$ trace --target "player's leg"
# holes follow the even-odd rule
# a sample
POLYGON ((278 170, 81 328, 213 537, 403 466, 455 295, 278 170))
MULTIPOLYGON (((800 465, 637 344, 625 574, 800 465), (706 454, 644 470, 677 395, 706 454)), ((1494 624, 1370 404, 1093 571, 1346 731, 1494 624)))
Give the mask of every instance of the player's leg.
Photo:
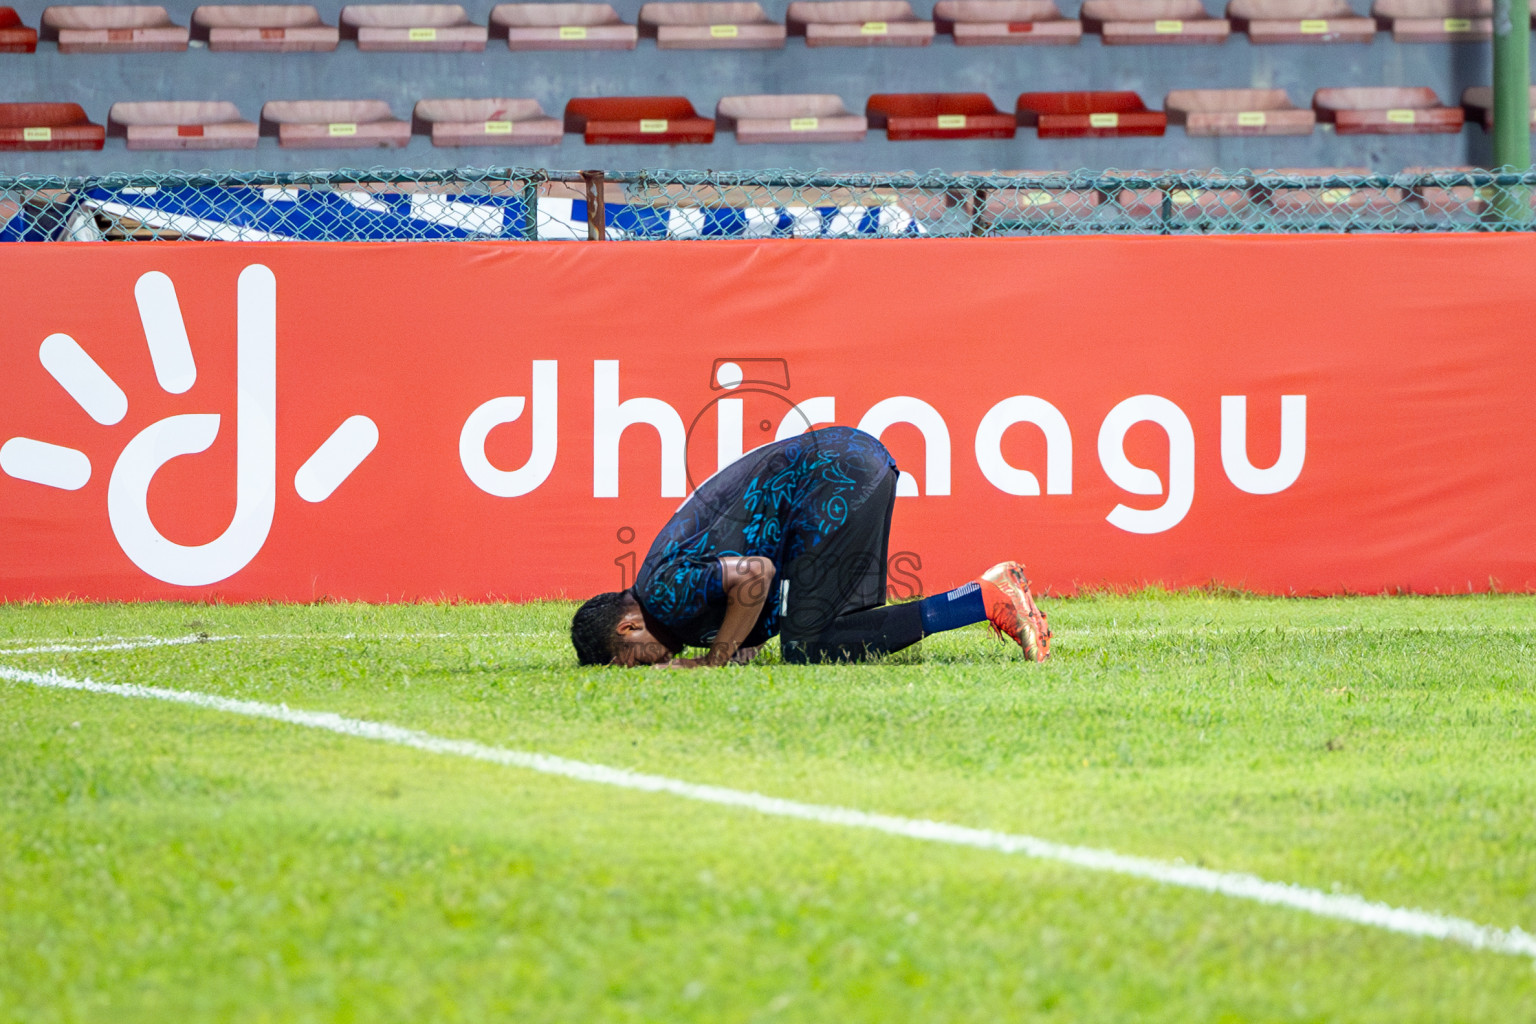
POLYGON ((781 647, 785 662, 855 661, 900 650, 918 642, 923 636, 985 621, 1020 644, 1028 657, 1039 662, 1048 656, 1049 633, 1044 616, 1035 605, 1021 565, 1003 562, 962 587, 912 603, 885 606, 888 541, 897 476, 893 467, 857 508, 851 510, 839 528, 788 566, 780 585, 781 647))
POLYGON ((889 526, 894 503, 897 474, 893 468, 877 470, 882 475, 860 504, 849 509, 842 523, 833 531, 811 538, 818 530, 800 523, 793 527, 809 532, 803 554, 783 569, 779 592, 781 652, 786 663, 857 661, 873 655, 890 653, 916 643, 923 635, 922 619, 916 605, 885 606, 889 526))

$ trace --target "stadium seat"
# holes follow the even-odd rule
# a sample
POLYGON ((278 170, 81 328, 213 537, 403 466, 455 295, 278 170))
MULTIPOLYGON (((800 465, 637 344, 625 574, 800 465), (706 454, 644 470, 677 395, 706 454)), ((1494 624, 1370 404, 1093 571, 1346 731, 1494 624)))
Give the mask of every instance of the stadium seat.
MULTIPOLYGON (((1473 86, 1465 89, 1460 97, 1466 120, 1478 122, 1486 131, 1491 131, 1493 124, 1493 89, 1488 86, 1473 86)), ((1536 85, 1530 89, 1531 117, 1532 124, 1536 126, 1536 85)))
POLYGON ((577 50, 581 49, 630 50, 637 48, 638 31, 636 25, 624 23, 614 8, 608 3, 506 3, 496 5, 491 11, 491 24, 497 38, 506 38, 510 50, 577 50))
POLYGON ((582 134, 587 144, 646 144, 711 143, 714 137, 716 122, 699 116, 686 97, 613 97, 609 98, 572 98, 565 107, 564 129, 568 133, 582 134))
POLYGON ((642 36, 655 39, 659 49, 773 49, 785 46, 786 27, 770 19, 758 2, 651 2, 640 7, 638 28, 642 36))
POLYGON ((484 51, 488 36, 488 27, 472 23, 463 7, 456 4, 364 4, 342 6, 340 17, 342 32, 356 40, 357 49, 364 51, 484 51))
POLYGON ((266 52, 328 52, 338 48, 339 28, 323 23, 316 7, 307 5, 208 5, 195 8, 192 17, 193 31, 196 37, 207 40, 209 50, 223 52, 245 51, 266 52))
POLYGON ((906 93, 902 94, 877 94, 868 98, 865 113, 871 128, 886 130, 887 138, 894 141, 909 141, 929 139, 992 138, 1014 138, 1018 123, 1015 117, 999 111, 988 96, 982 93, 906 93))
POLYGON ((1045 179, 1038 185, 1024 188, 998 189, 985 198, 981 211, 982 221, 994 231, 1014 225, 1025 226, 1059 221, 1065 218, 1086 219, 1094 216, 1102 202, 1102 194, 1096 190, 1066 186, 1053 188, 1049 172, 1033 171, 1017 171, 1008 173, 1045 179))
POLYGON ((125 137, 128 150, 190 150, 255 149, 259 141, 258 124, 243 118, 234 103, 222 101, 115 102, 109 110, 108 128, 110 135, 125 137))
POLYGON ((787 9, 787 25, 789 36, 804 36, 807 46, 928 46, 935 35, 934 22, 917 19, 908 0, 792 0, 787 9))
MULTIPOLYGON (((1254 192, 1254 201, 1266 203, 1278 216, 1335 216, 1347 218, 1363 212, 1389 213, 1406 201, 1406 190, 1399 188, 1349 187, 1277 188, 1263 181, 1266 175, 1261 174, 1254 192)), ((1371 173, 1367 167, 1346 167, 1342 168, 1293 168, 1277 169, 1269 174, 1296 177, 1358 176, 1371 173)))
MULTIPOLYGON (((1488 211, 1497 192, 1495 186, 1446 186, 1427 184, 1413 189, 1413 195, 1429 213, 1440 216, 1474 218, 1488 211)), ((1483 169, 1469 166, 1449 167, 1415 167, 1404 168, 1404 173, 1425 176, 1478 171, 1483 169)))
POLYGON ((1448 107, 1442 104, 1432 89, 1425 87, 1349 87, 1320 89, 1314 94, 1312 105, 1320 122, 1333 124, 1338 134, 1410 134, 1459 132, 1465 122, 1462 107, 1448 107))
POLYGON ((955 233, 960 218, 970 218, 972 234, 1038 231, 1067 219, 1085 219, 1093 216, 1102 203, 1102 194, 1090 187, 1082 187, 1060 172, 1033 170, 968 172, 991 178, 1023 177, 1043 180, 1028 187, 975 188, 971 190, 923 191, 905 198, 906 206, 924 222, 942 224, 949 233, 955 233))
POLYGON ((552 145, 560 143, 564 128, 559 120, 547 115, 537 100, 524 98, 488 98, 484 99, 423 99, 414 106, 414 119, 424 126, 434 145, 442 147, 473 145, 552 145))
POLYGON ((31 53, 35 52, 38 35, 36 30, 23 24, 17 12, 12 7, 0 7, 0 53, 31 53))
POLYGON ((1382 29, 1390 31, 1395 42, 1458 42, 1485 41, 1492 38, 1492 0, 1375 0, 1371 12, 1382 29))
POLYGON ((395 118, 386 101, 377 100, 302 100, 298 101, 269 101, 262 106, 261 117, 265 125, 275 127, 281 146, 288 148, 398 148, 409 144, 412 123, 395 118))
POLYGON ((1357 14, 1347 0, 1231 0, 1225 10, 1235 32, 1246 33, 1251 43, 1371 43, 1378 28, 1374 19, 1357 14))
POLYGON ((1080 13, 1085 31, 1101 35, 1104 45, 1145 44, 1215 44, 1224 42, 1230 33, 1230 23, 1227 19, 1211 17, 1200 0, 1085 0, 1080 13))
POLYGON ((74 103, 21 102, 17 103, 0 103, 0 151, 27 151, 100 150, 104 147, 105 127, 90 121, 82 108, 74 103))
POLYGON ((1277 89, 1173 90, 1166 95, 1164 105, 1169 124, 1183 125, 1189 136, 1306 135, 1313 131, 1316 119, 1315 111, 1295 107, 1283 89, 1277 89))
POLYGON ((1022 126, 1035 126, 1039 138, 1143 136, 1163 136, 1166 128, 1166 114, 1161 111, 1149 111, 1136 92, 1124 91, 1023 92, 1018 98, 1016 109, 1017 123, 1022 126))
POLYGON ((718 129, 734 132, 739 144, 862 141, 866 136, 869 121, 864 117, 853 113, 839 96, 828 94, 795 94, 791 95, 748 95, 724 97, 717 103, 716 118, 718 129))
POLYGON ((56 33, 58 49, 60 53, 113 53, 185 51, 188 47, 189 33, 187 27, 174 24, 163 6, 91 6, 53 6, 45 9, 42 16, 42 25, 56 33))
MULTIPOLYGON (((1251 200, 1248 190, 1240 187, 1216 189, 1189 188, 1172 185, 1162 188, 1121 188, 1114 197, 1115 202, 1127 216, 1140 220, 1152 219, 1192 221, 1215 221, 1234 216, 1250 206, 1251 200)), ((1166 174, 1203 175, 1209 171, 1131 171, 1125 176, 1156 178, 1166 174)))
POLYGON ((952 35, 955 45, 1069 45, 1078 43, 1082 35, 1082 21, 1064 17, 1054 0, 939 0, 933 11, 937 33, 952 35))

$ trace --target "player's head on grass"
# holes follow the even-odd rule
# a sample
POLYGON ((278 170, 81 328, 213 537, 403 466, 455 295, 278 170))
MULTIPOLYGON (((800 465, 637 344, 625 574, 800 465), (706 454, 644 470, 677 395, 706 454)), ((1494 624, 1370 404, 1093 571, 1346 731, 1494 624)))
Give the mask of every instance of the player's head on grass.
POLYGON ((626 666, 651 665, 669 660, 675 654, 648 629, 640 605, 628 590, 598 594, 577 608, 571 624, 571 638, 580 664, 585 666, 613 664, 626 666))

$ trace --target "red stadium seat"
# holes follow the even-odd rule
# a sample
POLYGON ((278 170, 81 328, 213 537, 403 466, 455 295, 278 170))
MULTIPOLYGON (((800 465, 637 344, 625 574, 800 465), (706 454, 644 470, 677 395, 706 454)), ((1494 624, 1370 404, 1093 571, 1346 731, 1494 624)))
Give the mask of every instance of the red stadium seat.
POLYGON ((256 122, 244 120, 234 103, 221 101, 155 101, 151 102, 121 102, 113 104, 109 111, 108 127, 111 134, 124 137, 129 150, 192 150, 255 149, 258 143, 259 133, 256 122))
MULTIPOLYGON (((1478 122, 1486 131, 1491 131, 1493 124, 1493 89, 1488 86, 1473 86, 1465 89, 1460 97, 1466 120, 1478 122)), ((1530 89, 1531 118, 1532 124, 1536 126, 1536 85, 1530 89)))
MULTIPOLYGON (((1138 219, 1160 218, 1189 221, 1212 220, 1233 215, 1247 208, 1251 202, 1249 192, 1243 188, 1205 189, 1174 186, 1163 188, 1123 188, 1115 196, 1115 201, 1128 216, 1138 219)), ((1196 175, 1204 172, 1133 171, 1126 176, 1156 178, 1164 174, 1196 175)))
POLYGON ((340 15, 342 30, 355 39, 359 51, 484 51, 488 36, 488 27, 472 23, 463 7, 456 4, 363 4, 343 6, 340 15))
POLYGON ((1226 9, 1226 14, 1236 32, 1246 33, 1252 43, 1371 43, 1378 28, 1375 19, 1357 14, 1346 0, 1231 0, 1226 9))
POLYGON ((659 49, 766 49, 781 48, 785 45, 786 27, 770 19, 758 2, 653 2, 642 5, 639 15, 639 30, 642 35, 655 39, 659 49))
POLYGON ((568 101, 565 110, 565 132, 582 134, 588 144, 644 144, 711 143, 714 137, 716 122, 699 116, 686 97, 614 97, 610 98, 574 98, 568 101))
POLYGON ((1458 42, 1485 41, 1492 38, 1492 0, 1375 0, 1371 12, 1382 29, 1391 31, 1394 42, 1458 42))
MULTIPOLYGON (((1489 210, 1497 190, 1495 186, 1444 186, 1428 184, 1414 188, 1414 196, 1428 212, 1444 216, 1466 215, 1470 217, 1479 216, 1489 210)), ((1449 167, 1415 167, 1406 167, 1403 173, 1428 176, 1482 170, 1471 166, 1449 167)))
MULTIPOLYGON (((1343 220, 1362 212, 1389 212, 1402 205, 1407 198, 1405 189, 1391 187, 1387 188, 1361 187, 1270 188, 1262 184, 1255 191, 1255 201, 1266 202, 1279 216, 1298 215, 1313 217, 1336 215, 1343 220)), ((1271 173, 1293 177, 1318 177, 1367 175, 1371 172, 1365 167, 1299 168, 1279 169, 1271 173)))
POLYGON ((1016 114, 1018 125, 1036 127, 1038 136, 1042 138, 1143 136, 1163 136, 1166 128, 1165 112, 1148 110, 1138 94, 1128 91, 1024 92, 1017 99, 1016 114))
POLYGON ((104 147, 105 127, 90 121, 82 108, 75 103, 24 102, 20 103, 0 103, 0 151, 27 151, 100 150, 104 147))
POLYGON ((787 9, 788 34, 804 37, 808 46, 928 46, 935 35, 935 23, 917 18, 908 0, 792 0, 787 9))
POLYGON ((973 138, 1013 138, 1018 124, 1016 117, 999 111, 987 95, 980 93, 907 93, 903 94, 877 94, 868 98, 865 112, 871 128, 885 128, 888 139, 896 141, 973 138))
POLYGON ((1462 108, 1443 106, 1432 89, 1420 87, 1350 87, 1319 89, 1314 95, 1312 105, 1320 122, 1333 123, 1338 134, 1410 134, 1459 132, 1465 122, 1462 108))
POLYGON ((1189 136, 1293 135, 1311 134, 1317 117, 1311 109, 1296 108, 1282 89, 1231 89, 1227 90, 1175 90, 1167 94, 1164 105, 1169 124, 1183 125, 1189 136))
POLYGON ((36 30, 23 24, 16 11, 9 7, 0 7, 0 53, 35 53, 38 34, 36 30))
POLYGON ((552 145, 560 143, 564 128, 559 120, 547 115, 537 100, 524 98, 489 98, 485 99, 423 99, 414 108, 414 118, 426 126, 434 145, 442 147, 473 145, 552 145))
POLYGON ((379 100, 302 100, 298 101, 267 101, 260 113, 263 121, 276 127, 280 145, 287 148, 401 148, 410 141, 411 123, 395 118, 387 103, 379 100))
POLYGON ((92 6, 53 6, 45 9, 42 16, 43 25, 56 32, 59 53, 113 53, 185 51, 190 37, 187 27, 174 24, 163 6, 92 6))
POLYGON ((980 214, 983 225, 995 230, 1014 225, 1025 226, 1058 222, 1065 218, 1084 219, 1094 216, 1102 201, 1102 194, 1094 190, 1052 186, 1050 172, 1026 171, 998 172, 1002 176, 1025 176, 1045 179, 1040 185, 1023 188, 999 188, 983 198, 980 214))
POLYGON ((308 5, 209 5, 196 8, 192 16, 194 33, 207 40, 209 50, 221 52, 245 51, 266 52, 328 52, 338 48, 339 28, 323 23, 316 8, 308 5))
POLYGON ((497 38, 506 38, 510 50, 632 50, 637 46, 638 32, 636 25, 624 23, 614 8, 608 3, 506 3, 496 5, 491 11, 491 23, 497 38))
POLYGON ((1087 0, 1080 9, 1085 31, 1100 34, 1105 45, 1138 44, 1214 44, 1224 42, 1230 33, 1230 22, 1223 18, 1211 17, 1200 0, 1087 0))
POLYGON ((867 136, 868 119, 850 111, 840 96, 826 94, 799 94, 795 95, 749 95, 724 97, 717 103, 716 118, 719 129, 735 132, 738 144, 861 141, 867 136))
POLYGON ((1069 45, 1078 43, 1082 35, 1082 21, 1064 17, 1054 0, 938 0, 933 12, 938 33, 952 35, 955 45, 1069 45))

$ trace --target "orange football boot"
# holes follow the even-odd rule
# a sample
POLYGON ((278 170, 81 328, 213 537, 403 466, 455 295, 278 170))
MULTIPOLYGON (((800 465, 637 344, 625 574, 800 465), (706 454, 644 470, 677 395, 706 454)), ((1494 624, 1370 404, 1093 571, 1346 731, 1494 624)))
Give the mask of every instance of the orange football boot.
POLYGON ((1002 562, 990 568, 979 577, 989 622, 999 636, 1005 635, 1017 642, 1032 661, 1042 662, 1048 658, 1051 636, 1046 617, 1033 600, 1024 566, 1016 562, 1002 562))

